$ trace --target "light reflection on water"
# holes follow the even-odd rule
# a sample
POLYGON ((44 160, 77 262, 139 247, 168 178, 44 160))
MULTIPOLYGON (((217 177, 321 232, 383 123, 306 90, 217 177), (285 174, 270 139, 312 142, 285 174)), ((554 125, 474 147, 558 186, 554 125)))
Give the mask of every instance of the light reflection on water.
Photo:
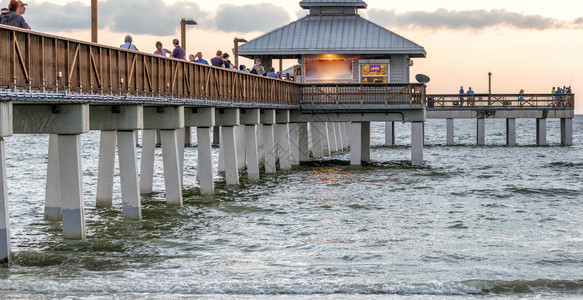
POLYGON ((83 136, 84 193, 86 209, 87 239, 83 241, 63 241, 60 224, 42 221, 48 136, 14 136, 6 140, 13 251, 16 255, 13 268, 0 270, 0 295, 17 298, 32 294, 58 298, 67 297, 181 298, 196 295, 210 298, 259 297, 265 295, 296 299, 306 295, 322 294, 326 297, 375 299, 375 294, 418 298, 462 295, 512 297, 575 297, 583 294, 583 230, 580 225, 582 206, 581 175, 583 170, 582 117, 574 122, 574 147, 558 147, 558 122, 548 121, 549 147, 519 146, 533 143, 534 121, 517 120, 517 147, 504 147, 504 136, 488 133, 504 130, 503 120, 487 120, 487 147, 474 147, 475 121, 456 121, 456 146, 445 147, 445 122, 430 120, 426 129, 425 166, 412 168, 409 163, 408 125, 397 124, 397 147, 382 147, 383 124, 372 124, 372 162, 359 167, 349 166, 347 152, 297 167, 292 171, 263 176, 257 183, 241 178, 241 187, 230 187, 218 182, 216 196, 200 196, 196 184, 196 148, 187 148, 185 155, 185 205, 181 208, 167 208, 164 202, 161 154, 157 149, 154 189, 158 192, 143 198, 143 221, 127 221, 122 218, 119 179, 115 179, 114 206, 111 210, 94 208, 99 135, 95 131, 83 136))

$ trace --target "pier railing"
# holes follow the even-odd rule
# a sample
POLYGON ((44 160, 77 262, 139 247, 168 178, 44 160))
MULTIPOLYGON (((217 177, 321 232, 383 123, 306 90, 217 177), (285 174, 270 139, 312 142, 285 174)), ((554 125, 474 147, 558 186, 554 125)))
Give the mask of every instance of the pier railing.
POLYGON ((574 94, 483 94, 465 95, 453 94, 428 94, 426 98, 426 108, 441 108, 445 109, 452 108, 469 109, 477 107, 480 108, 500 108, 517 109, 540 108, 569 109, 573 109, 574 105, 574 94))
POLYGON ((254 104, 260 106, 264 104, 299 105, 300 93, 300 86, 295 83, 198 64, 184 60, 180 60, 65 38, 7 26, 0 25, 0 88, 9 89, 15 91, 64 92, 99 95, 125 95, 130 96, 175 99, 203 99, 218 103, 254 104))
POLYGON ((394 83, 381 84, 377 83, 370 84, 354 83, 348 83, 346 84, 309 84, 303 85, 301 93, 302 95, 301 105, 333 105, 337 106, 348 105, 355 105, 359 106, 370 105, 382 105, 386 106, 395 105, 422 105, 425 94, 425 84, 409 83, 402 84, 394 83))

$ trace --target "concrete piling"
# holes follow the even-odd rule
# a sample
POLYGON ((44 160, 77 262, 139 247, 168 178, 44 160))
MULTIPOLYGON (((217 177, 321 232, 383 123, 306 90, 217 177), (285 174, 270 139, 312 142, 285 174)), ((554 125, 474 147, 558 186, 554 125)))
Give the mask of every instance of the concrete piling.
POLYGON ((100 144, 97 187, 96 196, 96 207, 111 208, 112 204, 113 190, 114 173, 117 138, 117 131, 101 131, 100 144))
POLYGON ((48 161, 45 200, 45 206, 44 219, 48 221, 61 221, 61 181, 58 145, 58 134, 50 134, 49 138, 48 161))
POLYGON ((139 185, 137 165, 137 158, 134 136, 134 131, 117 131, 118 139, 119 143, 118 148, 120 176, 122 203, 122 210, 124 218, 132 220, 141 220, 142 216, 141 207, 139 185))

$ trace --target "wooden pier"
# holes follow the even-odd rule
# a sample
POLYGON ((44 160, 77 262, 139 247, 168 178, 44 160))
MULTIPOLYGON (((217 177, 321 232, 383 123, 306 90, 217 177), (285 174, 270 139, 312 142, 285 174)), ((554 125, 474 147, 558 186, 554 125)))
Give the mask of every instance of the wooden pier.
POLYGON ((80 136, 93 129, 101 132, 96 206, 111 207, 116 145, 118 150, 124 218, 141 220, 140 193, 152 193, 156 130, 160 131, 163 159, 166 200, 169 206, 182 206, 182 182, 195 180, 183 176, 185 127, 195 127, 198 138, 198 178, 201 194, 210 195, 214 194, 213 163, 211 152, 211 131, 218 126, 221 132, 219 170, 224 172, 226 184, 238 185, 240 169, 246 168, 249 179, 256 180, 261 176, 260 163, 266 173, 288 170, 303 161, 340 151, 350 148, 350 161, 353 166, 370 160, 370 122, 411 122, 411 164, 423 164, 423 124, 427 118, 442 118, 448 121, 448 141, 453 138, 453 118, 477 118, 479 144, 484 118, 507 118, 511 129, 515 118, 536 118, 539 125, 539 142, 543 143, 546 118, 561 118, 564 146, 571 143, 574 95, 476 95, 459 107, 459 95, 426 95, 425 84, 407 83, 302 84, 274 79, 173 59, 8 27, 0 27, 0 262, 10 262, 10 236, 6 165, 5 138, 15 134, 49 134, 49 140, 45 219, 62 222, 64 239, 81 239, 85 238, 85 229, 80 136), (138 166, 135 145, 135 133, 142 130, 142 157, 138 166))

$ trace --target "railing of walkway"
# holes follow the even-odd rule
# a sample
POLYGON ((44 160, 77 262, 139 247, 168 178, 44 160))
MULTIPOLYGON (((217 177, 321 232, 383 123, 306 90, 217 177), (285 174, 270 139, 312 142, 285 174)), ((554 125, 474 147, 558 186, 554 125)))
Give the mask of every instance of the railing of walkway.
POLYGON ((425 84, 405 83, 404 84, 392 83, 383 84, 377 83, 372 84, 350 83, 345 84, 307 84, 302 86, 302 104, 305 105, 369 105, 373 104, 382 105, 416 105, 423 104, 423 100, 425 93, 425 84))
POLYGON ((429 108, 471 108, 475 107, 486 108, 503 108, 516 109, 539 108, 569 109, 573 109, 574 105, 574 94, 493 94, 489 96, 488 94, 474 94, 474 96, 454 94, 428 94, 426 100, 426 106, 429 108))
POLYGON ((300 96, 300 86, 294 83, 194 63, 190 62, 86 42, 0 25, 0 88, 43 92, 52 91, 58 92, 64 90, 75 93, 113 95, 124 95, 144 97, 182 99, 186 102, 190 99, 204 99, 213 102, 245 104, 298 105, 300 96))

